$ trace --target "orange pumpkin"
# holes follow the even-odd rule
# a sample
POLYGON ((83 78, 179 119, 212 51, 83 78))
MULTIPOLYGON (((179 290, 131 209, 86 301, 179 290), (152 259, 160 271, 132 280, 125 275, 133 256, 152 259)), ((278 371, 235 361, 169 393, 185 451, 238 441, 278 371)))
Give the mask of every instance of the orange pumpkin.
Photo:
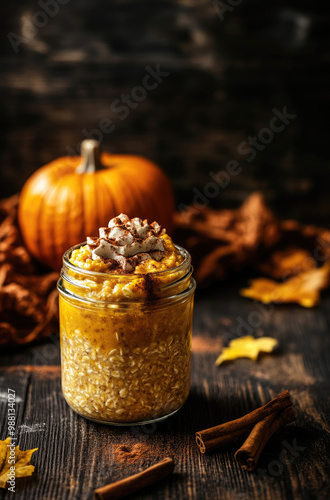
POLYGON ((99 155, 99 142, 92 140, 84 140, 81 147, 81 157, 70 156, 58 158, 35 172, 28 180, 24 186, 20 196, 18 217, 23 240, 30 253, 40 261, 54 269, 60 269, 63 252, 73 245, 85 240, 87 236, 98 236, 98 228, 106 225, 111 218, 122 212, 132 217, 148 218, 150 222, 155 220, 171 231, 174 203, 172 189, 169 181, 157 165, 142 157, 125 155, 113 155, 106 153, 99 155))

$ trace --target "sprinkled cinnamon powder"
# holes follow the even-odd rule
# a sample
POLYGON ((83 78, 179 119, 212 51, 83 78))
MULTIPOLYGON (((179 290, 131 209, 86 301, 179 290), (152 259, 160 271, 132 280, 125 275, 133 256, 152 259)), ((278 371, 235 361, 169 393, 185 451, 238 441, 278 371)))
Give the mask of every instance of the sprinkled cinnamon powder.
POLYGON ((153 439, 153 434, 144 434, 143 432, 134 430, 133 431, 129 431, 138 435, 133 436, 126 435, 124 439, 121 439, 121 442, 112 446, 106 445, 106 450, 102 450, 102 454, 108 450, 111 454, 114 461, 114 465, 133 464, 138 462, 140 466, 161 460, 167 456, 173 457, 177 451, 176 444, 168 441, 165 436, 157 435, 157 440, 153 439))
POLYGON ((114 457, 116 462, 122 463, 127 462, 131 463, 136 461, 144 457, 149 456, 151 449, 146 443, 137 443, 133 445, 125 445, 123 444, 116 447, 114 457))
POLYGON ((192 352, 195 353, 212 353, 220 351, 223 345, 223 343, 222 339, 218 338, 213 338, 204 336, 200 336, 196 335, 192 337, 192 352))

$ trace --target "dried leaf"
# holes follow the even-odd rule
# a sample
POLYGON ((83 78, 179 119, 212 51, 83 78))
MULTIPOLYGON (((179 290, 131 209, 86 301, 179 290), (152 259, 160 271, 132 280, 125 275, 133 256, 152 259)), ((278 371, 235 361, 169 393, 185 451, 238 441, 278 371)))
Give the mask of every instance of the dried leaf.
POLYGON ((306 249, 294 247, 289 247, 273 252, 267 261, 259 264, 257 268, 261 273, 276 279, 283 280, 297 274, 317 267, 317 263, 312 254, 306 249))
POLYGON ((11 453, 11 439, 9 436, 6 440, 2 441, 0 439, 0 487, 5 488, 7 483, 11 478, 11 467, 15 467, 15 478, 31 476, 35 468, 36 467, 30 464, 31 458, 34 452, 38 450, 38 448, 33 449, 24 451, 20 450, 18 444, 15 448, 15 460, 11 453))
POLYGON ((234 360, 238 358, 249 358, 256 361, 260 352, 265 352, 269 353, 273 351, 276 346, 278 345, 278 341, 276 339, 269 337, 265 337, 255 338, 252 336, 244 336, 230 341, 228 348, 224 348, 222 352, 216 361, 216 365, 220 365, 225 361, 234 360))
POLYGON ((249 288, 243 289, 240 292, 241 295, 261 302, 267 304, 272 302, 277 303, 285 303, 294 302, 299 304, 304 307, 312 307, 319 302, 320 292, 328 286, 329 282, 330 265, 327 261, 322 267, 305 271, 289 279, 283 283, 279 283, 275 281, 263 278, 260 278, 252 280, 249 288))
POLYGON ((14 344, 24 344, 47 337, 52 329, 56 330, 58 326, 58 313, 56 295, 56 282, 58 277, 57 273, 44 274, 37 266, 25 247, 21 238, 17 220, 18 196, 14 196, 6 200, 0 200, 0 309, 1 313, 0 332, 0 346, 14 344))
POLYGON ((189 249, 195 269, 195 277, 199 285, 206 286, 216 278, 224 279, 230 269, 237 271, 251 262, 255 262, 259 254, 270 248, 278 242, 280 238, 279 224, 273 213, 267 206, 261 193, 255 192, 246 200, 240 208, 233 210, 213 210, 208 207, 200 207, 194 206, 188 207, 186 211, 175 213, 174 224, 176 228, 175 239, 179 244, 189 249))

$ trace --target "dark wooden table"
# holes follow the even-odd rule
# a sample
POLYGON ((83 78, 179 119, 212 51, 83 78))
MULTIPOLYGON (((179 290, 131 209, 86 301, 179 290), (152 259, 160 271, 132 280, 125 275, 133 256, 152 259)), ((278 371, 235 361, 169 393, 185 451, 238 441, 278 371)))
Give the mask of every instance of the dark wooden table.
MULTIPOLYGON (((15 390, 17 405, 17 435, 21 449, 39 447, 33 458, 36 469, 33 477, 17 481, 14 498, 18 500, 91 500, 93 488, 124 477, 148 466, 167 456, 173 457, 176 465, 173 476, 131 497, 135 499, 211 499, 231 500, 244 499, 330 499, 330 441, 329 392, 330 370, 329 345, 330 296, 324 297, 319 307, 309 310, 294 305, 262 308, 253 302, 238 296, 238 284, 222 283, 214 290, 197 296, 195 312, 191 394, 183 409, 164 423, 140 428, 118 428, 95 424, 76 415, 66 404, 61 394, 58 340, 55 336, 45 343, 16 350, 3 350, 0 357, 0 394, 1 440, 7 436, 7 388, 15 390), (271 399, 283 389, 289 389, 293 396, 298 419, 274 436, 262 455, 256 473, 247 473, 239 467, 234 458, 235 446, 223 448, 209 456, 204 456, 199 453, 194 440, 195 431, 238 417, 271 399), (245 358, 217 368, 214 363, 222 344, 228 341, 230 337, 248 333, 275 336, 280 341, 280 351, 275 355, 265 355, 256 363, 245 358), (128 450, 142 441, 147 453, 132 462, 118 459, 118 447, 124 444, 128 450)), ((10 498, 11 493, 1 490, 0 499, 10 498)))

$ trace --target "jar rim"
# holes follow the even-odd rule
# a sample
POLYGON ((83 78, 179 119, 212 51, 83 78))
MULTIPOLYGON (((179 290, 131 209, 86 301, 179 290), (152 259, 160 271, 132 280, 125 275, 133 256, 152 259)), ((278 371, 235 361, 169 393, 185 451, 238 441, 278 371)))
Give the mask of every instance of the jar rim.
POLYGON ((77 272, 89 277, 97 277, 103 279, 107 279, 111 278, 116 279, 120 278, 129 279, 129 278, 134 279, 144 277, 149 274, 156 278, 159 277, 166 276, 167 273, 179 272, 187 267, 190 267, 191 263, 191 257, 188 251, 182 247, 175 244, 175 248, 179 251, 180 255, 185 258, 178 266, 161 271, 157 271, 149 273, 125 273, 121 274, 117 273, 99 272, 86 269, 83 268, 71 263, 69 259, 73 251, 87 244, 86 240, 85 242, 79 243, 69 248, 63 255, 62 261, 64 266, 68 268, 72 271, 77 272))

